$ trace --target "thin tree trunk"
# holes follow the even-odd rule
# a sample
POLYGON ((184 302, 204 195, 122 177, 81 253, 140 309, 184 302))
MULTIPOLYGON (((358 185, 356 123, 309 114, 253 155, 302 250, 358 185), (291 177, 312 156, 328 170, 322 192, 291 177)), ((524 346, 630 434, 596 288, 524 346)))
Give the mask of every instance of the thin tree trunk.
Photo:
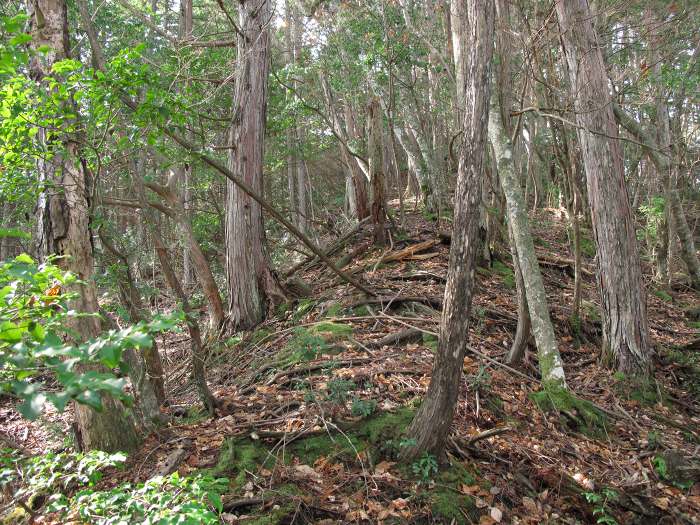
POLYGON ((495 158, 502 187, 506 197, 509 221, 512 232, 524 285, 531 322, 531 327, 538 350, 538 357, 542 382, 545 387, 566 388, 565 376, 554 330, 549 313, 549 308, 531 233, 522 191, 513 161, 513 153, 509 138, 502 124, 496 96, 492 96, 493 102, 491 108, 488 127, 490 140, 495 150, 495 158))
POLYGON ((648 133, 629 115, 616 104, 614 110, 620 124, 641 142, 642 142, 658 173, 664 175, 664 182, 667 188, 667 194, 669 213, 673 225, 680 241, 681 256, 687 267, 694 288, 700 290, 700 265, 692 233, 688 225, 685 214, 683 211, 680 197, 671 177, 672 166, 670 157, 663 151, 648 133))
POLYGON ((621 372, 648 375, 652 366, 645 297, 634 224, 625 182, 620 143, 616 139, 618 133, 611 105, 607 78, 600 46, 591 21, 592 15, 586 0, 556 0, 555 5, 560 27, 563 46, 567 61, 578 127, 577 131, 586 173, 594 235, 597 247, 598 275, 603 315, 603 355, 606 362, 615 363, 621 372))
POLYGON ((386 209, 384 194, 384 175, 382 167, 382 133, 381 110, 377 97, 373 97, 368 108, 368 118, 369 124, 368 141, 370 178, 372 194, 371 203, 371 214, 374 232, 373 235, 375 244, 381 246, 386 245, 385 219, 386 209))
POLYGON ((460 33, 464 38, 459 47, 466 56, 463 60, 464 68, 464 84, 460 86, 466 102, 463 127, 465 136, 455 192, 454 226, 437 353, 433 365, 432 375, 427 394, 407 432, 416 442, 415 446, 406 449, 404 456, 412 459, 424 452, 432 452, 441 457, 449 433, 458 396, 465 352, 469 341, 469 322, 474 285, 475 260, 478 249, 478 222, 480 203, 480 182, 487 143, 486 133, 489 107, 489 73, 493 50, 495 10, 491 0, 453 0, 465 3, 467 15, 461 22, 466 25, 460 33))
POLYGON ((505 361, 511 365, 519 364, 522 360, 525 354, 531 335, 531 321, 528 307, 524 281, 518 258, 518 253, 510 222, 508 226, 511 250, 511 254, 513 262, 516 286, 518 313, 516 332, 512 345, 505 361))
MULTIPOLYGON (((156 342, 154 340, 151 348, 143 348, 140 355, 133 354, 138 360, 131 359, 130 366, 130 376, 133 372, 132 381, 140 393, 143 406, 142 411, 145 418, 158 423, 162 418, 159 407, 165 400, 164 375, 161 358, 156 342)), ((118 250, 112 242, 100 230, 100 238, 107 251, 112 255, 119 266, 118 280, 117 284, 121 300, 127 309, 131 321, 136 322, 146 321, 146 317, 140 294, 135 284, 127 256, 118 250)))
MULTIPOLYGON (((99 311, 96 287, 93 276, 94 260, 90 227, 90 212, 91 178, 77 148, 76 140, 65 140, 62 149, 46 146, 54 152, 50 158, 39 160, 37 167, 40 179, 51 188, 41 194, 37 208, 37 251, 42 259, 51 254, 71 256, 60 260, 60 265, 77 275, 83 284, 77 285, 78 297, 72 301, 71 307, 80 313, 95 314, 99 311), (62 191, 54 191, 57 186, 62 191)), ((86 405, 75 403, 75 411, 78 445, 82 450, 129 451, 136 446, 138 439, 134 425, 121 404, 110 396, 102 395, 102 409, 99 413, 86 405)), ((45 51, 35 53, 30 65, 31 78, 41 83, 50 75, 53 64, 69 57, 67 8, 64 0, 36 0, 29 3, 30 32, 32 36, 31 46, 36 50, 43 47, 45 51)), ((84 341, 100 334, 100 320, 93 316, 81 316, 74 319, 73 329, 84 341)), ((47 141, 46 129, 39 129, 39 140, 47 141)), ((95 370, 103 371, 102 367, 81 367, 82 371, 95 370)))
POLYGON ((185 292, 172 267, 171 260, 164 243, 160 223, 151 211, 146 198, 146 192, 143 177, 143 160, 140 158, 134 170, 134 184, 141 206, 144 220, 150 227, 150 231, 157 257, 167 284, 174 294, 182 309, 190 338, 192 370, 192 378, 203 406, 211 416, 214 412, 215 400, 207 384, 204 366, 204 355, 199 324, 192 310, 185 292))

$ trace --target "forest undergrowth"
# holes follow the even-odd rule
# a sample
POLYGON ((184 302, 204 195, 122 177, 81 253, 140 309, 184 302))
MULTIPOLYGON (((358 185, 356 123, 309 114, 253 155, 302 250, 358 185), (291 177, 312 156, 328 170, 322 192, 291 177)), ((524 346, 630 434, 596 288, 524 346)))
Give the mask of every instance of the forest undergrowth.
MULTIPOLYGON (((557 210, 541 210, 531 223, 569 388, 576 397, 562 401, 541 390, 534 346, 516 370, 503 364, 516 329, 517 311, 512 265, 507 249, 479 267, 470 342, 447 458, 437 458, 427 454, 410 463, 399 459, 402 448, 411 445, 403 433, 427 388, 435 348, 449 252, 449 223, 429 220, 416 212, 406 214, 405 232, 383 251, 373 247, 369 232, 360 228, 344 249, 355 255, 344 268, 380 294, 371 300, 342 283, 323 266, 308 263, 297 274, 311 286, 311 295, 277 307, 273 317, 253 331, 221 339, 209 338, 206 369, 218 402, 215 418, 201 412, 187 366, 188 342, 184 334, 169 334, 158 343, 163 353, 168 400, 177 400, 164 409, 174 423, 149 437, 121 468, 110 467, 92 487, 91 513, 109 507, 109 497, 93 498, 125 483, 136 484, 161 474, 177 490, 191 475, 210 480, 226 478, 215 490, 207 485, 199 496, 209 498, 223 523, 700 523, 700 485, 696 482, 700 447, 700 329, 690 312, 698 306, 696 293, 685 289, 660 290, 650 281, 651 267, 645 267, 650 326, 657 362, 653 379, 644 383, 610 372, 599 365, 600 321, 592 254, 584 250, 583 308, 580 323, 570 321, 573 274, 566 223, 557 210)), ((50 442, 56 450, 66 446, 71 414, 45 415, 53 424, 40 426, 22 419, 6 401, 0 412, 6 431, 25 451, 43 451, 50 442)), ((72 508, 70 498, 67 513, 37 512, 34 523, 85 523, 85 515, 72 508)), ((6 523, 25 518, 31 509, 18 508, 6 523)))

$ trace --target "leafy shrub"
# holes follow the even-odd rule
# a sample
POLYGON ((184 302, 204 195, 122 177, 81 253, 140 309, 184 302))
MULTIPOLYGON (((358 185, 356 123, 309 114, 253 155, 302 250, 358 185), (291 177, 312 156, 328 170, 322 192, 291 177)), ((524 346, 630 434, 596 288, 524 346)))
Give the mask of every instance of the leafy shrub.
POLYGON ((123 390, 125 381, 106 371, 79 370, 80 365, 102 365, 108 369, 118 367, 126 369, 121 357, 125 350, 151 347, 153 333, 174 327, 175 318, 158 318, 148 323, 140 323, 122 330, 110 330, 98 338, 84 342, 75 340, 75 334, 70 328, 71 321, 86 314, 70 310, 69 301, 77 295, 63 290, 77 284, 77 277, 49 263, 40 265, 24 253, 11 261, 0 263, 0 391, 9 392, 23 402, 17 407, 24 417, 34 419, 48 402, 61 412, 71 399, 101 410, 101 394, 105 393, 129 401, 123 390), (51 381, 51 391, 45 387, 51 381))
POLYGON ((222 496, 227 490, 229 483, 228 478, 216 478, 206 475, 182 477, 177 472, 167 477, 159 476, 150 479, 144 483, 134 485, 126 483, 107 491, 81 490, 70 498, 60 495, 54 498, 49 510, 60 512, 65 515, 72 510, 77 512, 80 517, 87 522, 99 525, 125 524, 162 525, 204 525, 221 523, 219 516, 223 510, 222 496))
POLYGON ((126 456, 120 453, 110 454, 100 451, 90 451, 86 453, 48 453, 27 458, 19 456, 15 451, 9 449, 0 452, 0 485, 5 493, 11 492, 15 500, 23 500, 37 494, 49 494, 53 492, 70 490, 80 486, 86 486, 91 487, 102 478, 102 470, 107 467, 113 467, 121 464, 126 460, 126 456))

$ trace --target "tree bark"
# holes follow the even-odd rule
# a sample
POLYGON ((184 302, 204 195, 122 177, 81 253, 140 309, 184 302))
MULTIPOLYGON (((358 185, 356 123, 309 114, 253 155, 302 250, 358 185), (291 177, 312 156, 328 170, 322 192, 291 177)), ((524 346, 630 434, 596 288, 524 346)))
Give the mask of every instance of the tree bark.
MULTIPOLYGON (((133 385, 139 393, 141 409, 145 421, 157 424, 163 420, 159 407, 165 401, 164 374, 161 358, 156 342, 154 340, 151 348, 144 348, 140 354, 134 351, 129 352, 126 356, 129 367, 129 374, 133 385)), ((117 264, 118 271, 117 278, 117 284, 121 300, 127 309, 131 321, 136 322, 146 321, 146 317, 140 294, 135 284, 127 256, 118 250, 109 238, 100 231, 100 239, 117 264)))
POLYGON ((538 357, 542 382, 545 387, 566 388, 565 376, 556 338, 550 317, 547 299, 529 225, 526 206, 523 198, 522 191, 513 161, 513 153, 509 138, 504 128, 497 102, 497 97, 492 95, 492 102, 488 126, 489 136, 495 151, 495 156, 502 188, 506 197, 509 220, 523 281, 531 323, 531 327, 538 350, 538 357))
MULTIPOLYGON (((239 5, 239 26, 242 33, 238 39, 237 77, 235 86, 233 116, 230 134, 229 169, 249 185, 260 195, 263 191, 263 165, 267 96, 267 79, 270 59, 269 52, 270 45, 269 26, 271 14, 269 0, 240 0, 239 5)), ((260 323, 266 316, 268 308, 286 296, 272 271, 266 251, 262 211, 259 204, 232 182, 228 182, 226 206, 226 269, 229 294, 229 311, 234 329, 249 329, 260 323)))
MULTIPOLYGON (((37 252, 42 259, 51 254, 68 257, 59 260, 61 266, 77 275, 83 284, 77 285, 78 297, 72 301, 71 307, 79 312, 94 314, 99 310, 93 273, 94 261, 90 219, 91 178, 75 142, 66 133, 61 144, 49 144, 46 129, 40 129, 38 136, 54 154, 38 161, 37 167, 41 181, 51 188, 59 187, 60 191, 49 189, 41 194, 37 207, 37 252)), ((32 40, 30 45, 36 50, 45 46, 46 52, 37 51, 30 64, 31 77, 40 84, 51 72, 53 64, 69 57, 67 8, 64 0, 33 0, 28 6, 32 40)), ((108 396, 102 395, 103 410, 99 412, 85 405, 75 404, 78 445, 82 450, 129 451, 136 446, 138 439, 134 425, 119 402, 108 396)), ((74 319, 74 330, 84 341, 100 334, 99 318, 92 316, 81 316, 74 319)), ((96 369, 103 370, 99 367, 86 367, 82 370, 96 369)))
POLYGON ((493 47, 495 10, 492 0, 452 0, 462 2, 467 14, 463 21, 463 39, 459 47, 466 55, 463 84, 457 87, 464 95, 465 104, 464 125, 465 140, 460 160, 455 197, 454 224, 438 347, 427 394, 408 430, 408 435, 415 439, 416 444, 405 451, 404 456, 412 458, 426 451, 441 456, 449 433, 458 396, 465 352, 469 341, 469 322, 474 285, 475 260, 478 249, 478 223, 480 203, 480 182, 487 142, 486 132, 489 108, 489 76, 493 47))
POLYGON ((368 136, 369 162, 370 180, 372 193, 371 198, 371 214, 373 225, 373 233, 374 243, 383 247, 386 243, 385 221, 386 207, 384 193, 384 177, 382 157, 382 132, 381 109, 377 97, 373 97, 368 108, 369 131, 368 136))
POLYGON ((673 184, 670 176, 672 168, 670 156, 666 153, 668 148, 662 149, 650 135, 629 115, 620 106, 614 105, 615 114, 622 126, 626 129, 644 145, 645 150, 651 159, 658 173, 663 176, 663 180, 667 190, 669 214, 673 220, 673 224, 680 241, 682 259, 686 264, 694 288, 700 290, 700 266, 693 237, 682 208, 681 200, 677 189, 673 184))
POLYGON ((568 65, 568 69, 576 114, 577 131, 586 173, 594 235, 597 247, 598 278, 603 314, 603 357, 606 362, 616 364, 618 369, 625 373, 647 375, 652 367, 645 294, 642 281, 634 224, 625 182, 621 148, 617 138, 618 132, 611 105, 602 53, 592 23, 592 15, 587 0, 557 0, 555 4, 561 32, 561 38, 568 65))

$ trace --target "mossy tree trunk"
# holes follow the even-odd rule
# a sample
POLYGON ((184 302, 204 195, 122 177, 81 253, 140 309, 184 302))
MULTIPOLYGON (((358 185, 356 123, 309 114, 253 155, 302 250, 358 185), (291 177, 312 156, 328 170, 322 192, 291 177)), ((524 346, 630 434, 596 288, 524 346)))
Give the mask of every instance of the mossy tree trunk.
POLYGON ((526 207, 518 177, 516 174, 511 143, 503 125, 498 105, 498 98, 494 93, 488 124, 489 136, 495 152, 495 157, 502 188, 506 197, 509 223, 522 277, 533 335, 538 349, 538 356, 542 382, 545 386, 566 387, 565 376, 554 330, 550 317, 547 299, 530 229, 526 207))
MULTIPOLYGON (((38 161, 37 168, 41 181, 50 188, 41 194, 37 207, 37 252, 41 258, 53 254, 69 257, 62 258, 59 264, 79 277, 82 283, 77 286, 78 297, 72 301, 72 308, 79 312, 95 315, 99 310, 96 287, 93 276, 94 262, 90 216, 91 177, 78 148, 78 141, 67 133, 56 141, 56 130, 51 130, 54 137, 51 141, 46 129, 40 129, 38 135, 52 155, 38 161)), ((69 57, 67 7, 64 0, 34 0, 28 4, 32 48, 37 50, 30 65, 32 79, 42 84, 50 74, 54 64, 69 57)), ((78 445, 82 450, 131 451, 139 441, 133 422, 121 404, 110 396, 102 395, 102 409, 99 413, 86 405, 75 403, 75 411, 78 445)), ((81 316, 74 319, 73 328, 83 341, 98 336, 100 332, 99 318, 92 316, 81 316)), ((74 112, 73 100, 65 101, 67 111, 74 112)), ((83 367, 86 372, 94 367, 83 367)))

